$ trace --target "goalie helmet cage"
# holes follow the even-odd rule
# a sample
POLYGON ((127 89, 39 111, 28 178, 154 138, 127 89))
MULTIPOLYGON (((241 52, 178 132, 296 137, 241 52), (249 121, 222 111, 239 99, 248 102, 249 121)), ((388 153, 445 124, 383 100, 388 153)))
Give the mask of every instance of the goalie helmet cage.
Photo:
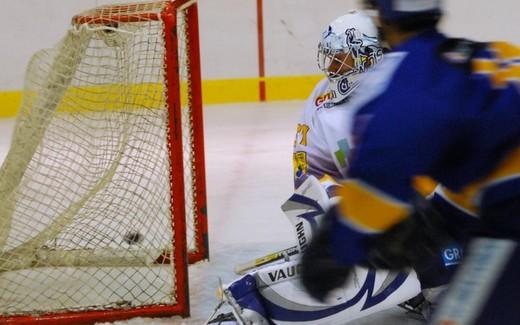
POLYGON ((187 264, 208 258, 201 82, 197 3, 193 0, 171 0, 100 6, 74 16, 68 33, 55 48, 36 52, 27 70, 23 97, 10 150, 0 169, 0 324, 86 324, 140 317, 189 316, 189 305, 187 264))

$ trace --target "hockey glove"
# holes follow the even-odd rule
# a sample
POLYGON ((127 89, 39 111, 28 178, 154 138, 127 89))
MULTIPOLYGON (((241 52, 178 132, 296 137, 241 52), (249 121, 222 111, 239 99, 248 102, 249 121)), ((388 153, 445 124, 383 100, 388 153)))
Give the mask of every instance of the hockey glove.
POLYGON ((370 239, 367 262, 362 265, 370 267, 396 270, 411 267, 415 267, 426 259, 439 256, 443 247, 455 241, 450 233, 450 231, 444 220, 435 209, 431 206, 429 202, 422 198, 418 198, 415 207, 415 212, 402 222, 397 224, 381 235, 375 236, 370 239))
POLYGON ((322 302, 332 290, 345 284, 355 264, 367 267, 381 269, 400 270, 418 265, 424 260, 440 254, 441 248, 452 242, 453 238, 450 234, 444 220, 427 201, 421 199, 415 204, 416 212, 403 221, 381 234, 371 235, 360 232, 337 220, 335 208, 330 209, 324 216, 322 225, 302 256, 301 279, 303 285, 311 296, 322 302))

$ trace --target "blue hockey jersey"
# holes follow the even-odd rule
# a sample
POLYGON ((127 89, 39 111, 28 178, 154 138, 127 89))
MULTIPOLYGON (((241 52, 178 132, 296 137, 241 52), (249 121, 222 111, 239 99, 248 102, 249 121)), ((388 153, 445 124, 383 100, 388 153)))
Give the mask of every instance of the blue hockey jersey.
POLYGON ((364 233, 380 233, 407 217, 413 209, 414 181, 420 176, 428 176, 443 184, 445 196, 470 212, 479 214, 481 210, 514 197, 520 198, 520 91, 518 81, 520 77, 520 49, 502 42, 483 44, 460 40, 451 40, 434 30, 420 34, 400 45, 362 82, 354 99, 357 111, 353 129, 355 145, 347 180, 341 192, 342 198, 339 209, 342 221, 364 233))

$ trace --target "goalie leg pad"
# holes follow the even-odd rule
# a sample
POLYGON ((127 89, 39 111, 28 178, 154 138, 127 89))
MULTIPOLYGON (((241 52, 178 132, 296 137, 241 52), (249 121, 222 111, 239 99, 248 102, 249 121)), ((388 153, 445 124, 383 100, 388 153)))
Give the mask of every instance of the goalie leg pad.
POLYGON ((303 183, 297 188, 295 193, 280 207, 290 221, 294 228, 298 247, 300 252, 304 251, 321 221, 326 210, 330 206, 331 202, 325 190, 318 179, 313 176, 309 175, 303 183))
POLYGON ((229 285, 224 291, 224 298, 232 308, 237 321, 240 325, 259 324, 257 325, 266 324, 270 324, 267 314, 264 309, 261 297, 258 292, 254 275, 247 274, 229 285))
POLYGON ((234 313, 241 324, 273 324, 294 325, 298 324, 313 325, 330 324, 344 324, 349 321, 392 307, 416 295, 421 291, 415 272, 392 272, 362 268, 355 268, 355 273, 351 280, 343 287, 332 292, 331 298, 324 303, 315 300, 308 295, 300 284, 299 279, 299 261, 291 261, 268 266, 250 273, 228 285, 224 292, 229 305, 234 309, 234 313))

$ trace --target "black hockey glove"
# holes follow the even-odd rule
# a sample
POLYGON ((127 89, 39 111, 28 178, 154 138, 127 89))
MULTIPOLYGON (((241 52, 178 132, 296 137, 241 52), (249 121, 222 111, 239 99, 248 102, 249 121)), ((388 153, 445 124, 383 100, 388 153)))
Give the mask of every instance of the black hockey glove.
POLYGON ((314 298, 320 301, 324 301, 327 296, 332 290, 341 286, 346 282, 351 271, 352 267, 343 266, 337 263, 333 255, 330 242, 332 225, 334 216, 333 209, 330 209, 324 216, 319 229, 312 239, 303 254, 301 261, 300 277, 303 285, 308 293, 314 298))
POLYGON ((455 241, 444 219, 428 201, 421 197, 417 199, 415 206, 415 212, 404 221, 394 226, 383 234, 370 238, 368 258, 365 266, 384 269, 396 270, 420 265, 422 261, 437 255, 438 257, 443 247, 455 241))
MULTIPOLYGON (((423 261, 434 256, 439 256, 442 248, 454 241, 443 218, 422 196, 415 204, 416 212, 384 233, 368 237, 364 241, 367 248, 367 254, 364 262, 359 264, 363 266, 378 269, 400 270, 421 265, 423 261)), ((323 301, 332 290, 345 284, 353 268, 339 264, 334 257, 330 241, 334 215, 334 209, 330 209, 325 215, 318 231, 303 254, 301 264, 301 282, 309 294, 317 300, 323 301)))

